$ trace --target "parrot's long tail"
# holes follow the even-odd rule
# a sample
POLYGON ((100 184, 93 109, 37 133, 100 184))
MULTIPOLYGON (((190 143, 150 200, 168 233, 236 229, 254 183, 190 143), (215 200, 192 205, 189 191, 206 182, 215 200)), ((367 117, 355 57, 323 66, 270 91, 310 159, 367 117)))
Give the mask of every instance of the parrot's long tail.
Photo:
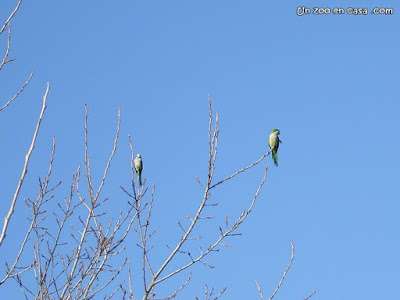
POLYGON ((139 184, 141 187, 142 185, 141 175, 138 176, 139 184))
POLYGON ((277 151, 275 150, 272 151, 272 156, 274 163, 275 166, 278 166, 278 158, 277 151))

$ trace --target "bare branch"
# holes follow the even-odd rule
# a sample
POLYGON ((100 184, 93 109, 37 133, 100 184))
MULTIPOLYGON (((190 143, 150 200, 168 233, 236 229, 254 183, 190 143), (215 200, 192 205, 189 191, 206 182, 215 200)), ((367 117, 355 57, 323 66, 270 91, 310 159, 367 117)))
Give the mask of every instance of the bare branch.
POLYGON ((189 281, 190 281, 191 277, 192 274, 190 273, 188 277, 184 283, 168 297, 167 298, 159 299, 153 299, 156 300, 169 300, 175 298, 180 291, 184 288, 185 288, 189 281))
MULTIPOLYGON (((211 288, 210 292, 209 290, 207 283, 205 286, 205 300, 215 300, 219 299, 226 291, 227 289, 225 286, 218 295, 214 298, 211 297, 214 295, 215 288, 211 288)), ((199 300, 198 296, 197 298, 196 296, 196 300, 199 300)))
POLYGON ((94 291, 88 296, 87 295, 94 281, 97 280, 100 272, 103 271, 103 267, 108 258, 107 257, 107 252, 104 257, 101 265, 94 274, 93 274, 91 279, 87 285, 85 289, 84 298, 82 299, 91 299, 95 296, 102 290, 110 284, 120 273, 126 264, 127 260, 126 258, 120 267, 110 279, 104 284, 99 288, 94 291))
POLYGON ((98 189, 95 198, 95 202, 99 196, 102 189, 104 185, 112 159, 114 158, 117 147, 118 140, 119 136, 121 119, 121 111, 119 107, 118 112, 118 120, 116 133, 115 137, 112 151, 108 161, 106 165, 102 179, 100 185, 98 189))
POLYGON ((303 300, 307 300, 311 298, 312 296, 316 294, 316 291, 313 291, 310 295, 303 299, 303 300))
POLYGON ((241 173, 253 167, 258 164, 267 156, 271 153, 271 150, 268 151, 268 152, 261 157, 256 161, 251 164, 250 165, 243 168, 230 175, 218 182, 214 184, 210 187, 210 189, 214 188, 219 185, 225 182, 226 181, 231 179, 241 173))
MULTIPOLYGON (((37 219, 38 214, 34 214, 33 218, 29 227, 25 235, 25 237, 22 243, 19 251, 15 259, 13 264, 9 270, 4 278, 0 281, 0 285, 4 283, 7 279, 11 277, 18 276, 32 267, 34 266, 32 265, 15 274, 14 275, 14 271, 20 259, 27 242, 36 222, 36 217, 37 219)), ((53 160, 54 162, 55 146, 55 138, 53 138, 52 151, 51 150, 50 162, 48 172, 44 184, 40 189, 40 193, 38 201, 39 201, 49 192, 47 189, 48 184, 52 170, 53 160)), ((53 190, 61 184, 60 182, 49 191, 53 190)))
POLYGON ((72 264, 71 270, 67 276, 67 280, 63 287, 62 293, 59 298, 64 299, 69 299, 74 291, 84 298, 91 297, 108 285, 118 276, 126 262, 123 263, 119 269, 115 271, 113 276, 102 287, 98 288, 94 283, 102 271, 111 271, 106 263, 114 256, 120 254, 126 248, 116 249, 124 240, 127 235, 136 216, 131 216, 132 206, 128 211, 124 218, 121 212, 113 231, 111 230, 112 220, 110 220, 107 228, 103 232, 103 225, 97 220, 107 212, 98 212, 97 209, 107 198, 101 201, 97 201, 104 185, 111 163, 116 151, 120 128, 120 111, 119 109, 117 128, 112 150, 106 165, 102 179, 95 195, 94 192, 91 175, 90 159, 88 153, 88 118, 87 107, 85 104, 85 120, 84 124, 85 138, 84 146, 86 175, 90 199, 90 203, 86 203, 79 190, 79 184, 77 184, 77 191, 80 201, 89 210, 85 221, 82 220, 83 229, 79 232, 80 238, 77 242, 77 247, 72 256, 73 258, 68 263, 68 265, 72 264), (130 217, 130 221, 124 234, 117 241, 113 242, 115 236, 125 222, 130 217), (89 235, 93 235, 97 241, 95 247, 87 246, 89 235), (94 229, 91 224, 91 220, 95 225, 94 229), (88 281, 84 282, 85 277, 88 281), (87 261, 87 265, 83 264, 87 261))
POLYGON ((135 299, 134 297, 132 285, 132 278, 131 273, 130 262, 128 262, 128 276, 129 292, 129 298, 131 299, 135 299))
POLYGON ((16 60, 14 59, 8 59, 9 51, 10 51, 11 33, 11 26, 9 22, 8 24, 8 30, 7 41, 7 45, 5 54, 3 58, 3 60, 0 64, 0 70, 2 69, 4 65, 10 62, 16 60))
POLYGON ((282 284, 291 266, 294 259, 294 252, 295 248, 293 242, 291 242, 291 257, 289 263, 284 272, 282 276, 278 285, 273 293, 270 297, 269 300, 272 300, 278 291, 282 284))
POLYGON ((227 288, 225 286, 221 291, 213 300, 217 300, 218 299, 226 292, 227 288))
POLYGON ((259 285, 256 279, 255 282, 257 286, 257 288, 260 294, 260 299, 263 300, 264 300, 264 296, 260 286, 259 285))
POLYGON ((204 187, 201 182, 199 178, 197 177, 195 177, 195 179, 199 184, 201 187, 203 191, 204 189, 204 187))
POLYGON ((29 161, 31 155, 35 145, 36 140, 39 130, 43 116, 47 106, 47 96, 51 85, 47 82, 47 87, 43 99, 43 103, 41 112, 39 116, 37 124, 30 147, 25 157, 25 162, 20 179, 18 183, 17 188, 11 203, 10 209, 5 219, 4 224, 0 238, 0 247, 6 235, 7 228, 14 210, 15 205, 20 191, 26 174, 29 161))
POLYGON ((227 230, 221 234, 214 244, 210 245, 205 252, 200 254, 197 258, 193 259, 188 263, 180 268, 161 278, 156 280, 154 284, 157 284, 177 274, 186 269, 197 262, 201 262, 206 265, 202 260, 206 256, 211 252, 216 251, 216 247, 223 245, 221 242, 227 237, 235 235, 233 232, 241 225, 250 213, 258 197, 260 191, 265 182, 267 176, 268 164, 265 169, 264 175, 259 186, 248 209, 242 213, 234 224, 227 230))
POLYGON ((164 262, 159 269, 154 275, 149 285, 146 290, 142 300, 146 300, 148 295, 155 285, 161 281, 158 278, 166 267, 171 261, 178 252, 189 236, 196 224, 199 218, 201 213, 205 206, 206 202, 209 198, 209 190, 212 178, 214 167, 213 169, 213 165, 214 149, 216 140, 216 136, 218 133, 218 129, 216 126, 212 134, 212 125, 213 121, 212 112, 211 99, 208 95, 209 109, 209 124, 208 128, 209 144, 209 158, 208 167, 207 184, 204 190, 203 199, 195 216, 192 220, 191 224, 175 248, 164 262))
POLYGON ((4 104, 0 109, 0 111, 1 111, 11 104, 11 102, 15 100, 22 92, 28 84, 33 76, 34 72, 33 70, 27 80, 17 93, 4 104))
POLYGON ((15 15, 19 8, 22 2, 22 0, 19 0, 15 8, 11 14, 5 22, 3 26, 1 27, 0 31, 0 35, 2 34, 8 24, 15 15))
POLYGON ((217 246, 228 246, 221 241, 228 236, 239 235, 234 232, 246 218, 251 211, 259 194, 260 190, 264 183, 267 175, 267 166, 262 180, 257 190, 248 210, 244 211, 232 227, 221 233, 217 241, 204 252, 202 251, 197 258, 193 258, 189 252, 182 251, 181 248, 186 241, 191 239, 190 234, 200 219, 211 219, 212 217, 200 215, 207 205, 207 201, 211 198, 210 189, 219 185, 226 181, 258 164, 260 162, 269 154, 269 152, 263 156, 257 161, 249 166, 242 169, 213 185, 211 184, 215 168, 217 153, 219 131, 218 124, 218 113, 216 116, 215 125, 213 129, 213 116, 210 96, 208 97, 209 105, 209 124, 208 128, 209 146, 208 153, 209 151, 208 165, 207 182, 203 189, 203 199, 194 217, 192 218, 187 216, 191 223, 186 231, 181 227, 185 232, 177 245, 154 275, 149 285, 145 289, 145 293, 142 300, 146 300, 148 296, 153 289, 155 285, 177 274, 186 269, 195 263, 199 262, 209 267, 213 267, 203 261, 203 258, 211 252, 218 251, 217 246), (190 257, 190 262, 165 276, 160 278, 161 274, 177 253, 187 253, 190 257))

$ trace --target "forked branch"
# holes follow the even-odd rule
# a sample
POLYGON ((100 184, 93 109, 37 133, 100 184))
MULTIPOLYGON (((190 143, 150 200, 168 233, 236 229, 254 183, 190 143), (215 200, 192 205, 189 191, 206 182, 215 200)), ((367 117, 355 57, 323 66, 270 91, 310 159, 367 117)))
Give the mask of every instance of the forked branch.
POLYGON ((272 300, 282 285, 284 280, 285 279, 294 259, 294 252, 295 250, 293 242, 291 242, 291 257, 288 265, 284 271, 284 272, 278 284, 278 285, 275 290, 270 297, 269 300, 272 300))
MULTIPOLYGON (((290 270, 292 263, 294 259, 294 254, 295 248, 293 242, 291 242, 291 257, 287 267, 286 268, 277 286, 272 294, 269 298, 269 300, 272 300, 276 295, 283 283, 283 282, 287 275, 289 270, 290 270)), ((261 288, 257 281, 257 279, 255 282, 257 286, 257 288, 260 294, 260 299, 263 300, 264 300, 264 296, 261 288)), ((314 292, 305 298, 304 300, 308 300, 310 298, 315 294, 316 294, 316 291, 314 291, 314 292)))
POLYGON ((184 233, 180 240, 176 246, 160 267, 156 273, 152 276, 151 281, 147 287, 145 284, 145 292, 142 300, 147 300, 149 295, 156 285, 188 268, 194 264, 200 262, 207 265, 202 259, 210 253, 217 250, 215 249, 219 246, 228 246, 222 242, 226 237, 235 235, 234 232, 246 218, 251 211, 262 187, 266 179, 268 166, 266 168, 262 180, 248 209, 244 211, 233 225, 224 232, 221 231, 221 235, 217 239, 214 244, 210 245, 205 252, 201 251, 200 255, 196 259, 190 255, 191 260, 187 264, 162 277, 161 275, 167 266, 173 259, 177 253, 187 253, 181 249, 185 242, 191 239, 190 235, 200 219, 210 219, 210 217, 205 217, 201 215, 206 206, 214 206, 207 203, 211 197, 210 190, 244 172, 260 163, 264 158, 270 154, 270 150, 256 161, 248 166, 241 169, 212 185, 217 155, 219 133, 218 122, 219 122, 218 113, 216 113, 215 122, 214 122, 210 96, 209 99, 209 113, 208 136, 209 149, 208 150, 208 168, 206 184, 203 188, 203 196, 199 207, 194 217, 187 217, 191 222, 187 230, 184 230, 184 233))

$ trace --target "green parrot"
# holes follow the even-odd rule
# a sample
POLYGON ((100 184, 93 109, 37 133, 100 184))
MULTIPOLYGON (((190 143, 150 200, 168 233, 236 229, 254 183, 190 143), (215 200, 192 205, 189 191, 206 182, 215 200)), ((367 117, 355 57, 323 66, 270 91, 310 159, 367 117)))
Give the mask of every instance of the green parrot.
POLYGON ((280 131, 277 129, 273 129, 270 135, 268 140, 269 146, 272 151, 272 156, 275 166, 278 166, 278 157, 277 153, 279 146, 280 143, 282 143, 280 139, 279 138, 280 131))
POLYGON ((134 161, 134 167, 138 177, 138 180, 141 187, 142 184, 141 175, 143 167, 142 158, 141 159, 141 154, 137 154, 137 155, 134 161))

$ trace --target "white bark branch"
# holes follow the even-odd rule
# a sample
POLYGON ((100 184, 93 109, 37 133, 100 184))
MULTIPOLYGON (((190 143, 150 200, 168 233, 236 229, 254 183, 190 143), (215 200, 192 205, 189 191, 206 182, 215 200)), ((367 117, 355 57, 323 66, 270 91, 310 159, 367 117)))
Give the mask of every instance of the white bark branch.
POLYGON ((25 157, 25 162, 20 179, 19 180, 9 211, 5 219, 2 231, 0 237, 0 247, 5 239, 7 229, 11 218, 13 214, 16 202, 24 180, 27 170, 30 157, 35 146, 35 144, 41 123, 43 116, 47 106, 47 96, 51 85, 47 82, 47 87, 43 99, 43 103, 42 108, 33 137, 32 142, 28 151, 25 157))

